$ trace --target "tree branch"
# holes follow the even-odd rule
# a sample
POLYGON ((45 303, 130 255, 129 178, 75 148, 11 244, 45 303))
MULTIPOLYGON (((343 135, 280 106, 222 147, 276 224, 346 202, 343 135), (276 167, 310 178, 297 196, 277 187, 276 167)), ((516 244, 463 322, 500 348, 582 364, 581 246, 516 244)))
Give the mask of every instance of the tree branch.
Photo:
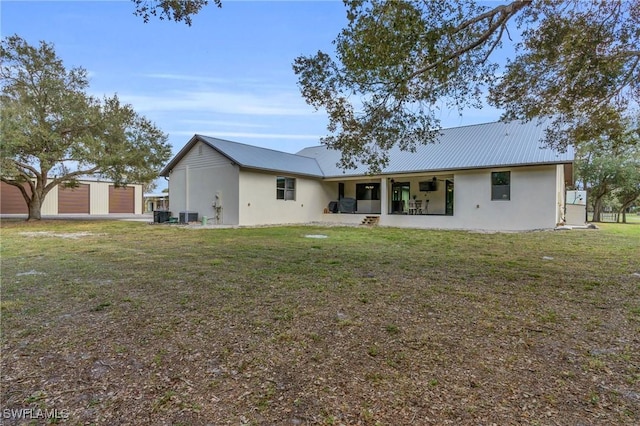
POLYGON ((494 24, 490 25, 486 31, 473 42, 453 52, 441 59, 422 68, 415 71, 406 78, 406 82, 440 65, 464 54, 472 50, 486 42, 497 29, 501 28, 500 35, 502 35, 504 27, 509 20, 520 10, 525 7, 530 5, 532 0, 519 0, 508 5, 499 6, 490 11, 463 23, 455 29, 455 34, 467 28, 471 25, 485 19, 494 17, 498 14, 501 15, 494 24))
POLYGON ((386 95, 379 101, 374 109, 378 109, 389 102, 393 92, 402 84, 410 81, 416 77, 429 71, 444 63, 456 58, 472 50, 486 42, 499 29, 498 37, 490 47, 482 62, 486 62, 491 54, 498 45, 504 32, 507 23, 518 11, 531 4, 532 0, 518 0, 508 5, 501 5, 489 11, 464 22, 454 29, 454 33, 458 33, 474 24, 482 21, 488 19, 490 24, 486 31, 472 43, 465 46, 453 52, 441 59, 413 72, 401 80, 395 82, 387 91, 386 95), (496 22, 492 23, 493 19, 496 15, 500 15, 496 22))
MULTIPOLYGON (((11 180, 3 176, 0 176, 0 181, 6 183, 15 187, 19 189, 26 203, 29 204, 30 198, 23 184, 14 180, 11 180)), ((30 178, 23 174, 26 181, 29 185, 33 195, 34 191, 34 185, 30 178)))
POLYGON ((521 9, 531 4, 533 0, 517 0, 507 5, 501 5, 489 11, 488 11, 460 24, 459 26, 455 28, 455 33, 465 29, 474 24, 482 21, 488 18, 492 19, 495 15, 500 14, 504 15, 507 14, 511 16, 521 9))
POLYGON ((61 183, 79 176, 92 174, 97 172, 101 168, 98 166, 94 166, 93 168, 82 170, 75 171, 53 179, 45 186, 45 190, 49 190, 55 186, 61 183))
MULTIPOLYGON (((24 163, 20 162, 16 160, 10 160, 12 161, 16 164, 15 165, 23 169, 25 169, 30 171, 36 176, 40 174, 40 172, 35 168, 34 167, 24 163)), ((25 176, 27 176, 26 174, 25 172, 25 176)))

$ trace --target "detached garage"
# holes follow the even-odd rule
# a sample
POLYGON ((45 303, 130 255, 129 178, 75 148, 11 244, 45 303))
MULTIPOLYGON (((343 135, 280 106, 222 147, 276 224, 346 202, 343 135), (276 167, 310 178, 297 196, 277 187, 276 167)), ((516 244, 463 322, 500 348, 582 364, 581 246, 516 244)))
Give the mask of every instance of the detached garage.
MULTIPOLYGON (((17 187, 8 184, 4 182, 0 182, 0 214, 28 214, 28 209, 21 192, 17 187)), ((29 187, 25 188, 29 194, 31 192, 29 187)))
POLYGON ((116 187, 113 185, 109 185, 109 213, 135 213, 135 188, 131 187, 116 187))
POLYGON ((73 188, 58 187, 58 214, 90 214, 90 184, 81 184, 77 187, 73 188))
MULTIPOLYGON (((123 187, 115 187, 112 182, 81 180, 76 188, 68 188, 59 186, 51 190, 47 195, 42 207, 42 216, 50 216, 68 214, 103 215, 112 214, 142 214, 143 204, 143 196, 142 185, 134 184, 123 187)), ((0 215, 26 215, 29 211, 19 189, 2 181, 0 187, 0 215)), ((28 186, 26 191, 31 192, 28 186)))

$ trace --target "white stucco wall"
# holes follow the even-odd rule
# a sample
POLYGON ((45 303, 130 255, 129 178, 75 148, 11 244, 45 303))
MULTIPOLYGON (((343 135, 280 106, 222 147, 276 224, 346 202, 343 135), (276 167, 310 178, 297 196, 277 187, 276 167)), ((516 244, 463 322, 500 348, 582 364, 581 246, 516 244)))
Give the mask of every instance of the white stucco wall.
POLYGON ((565 169, 564 165, 556 165, 556 224, 561 224, 565 218, 566 191, 565 182, 565 169))
MULTIPOLYGON (((395 177, 395 182, 410 182, 411 194, 421 199, 429 199, 429 215, 388 215, 391 177, 344 180, 346 197, 355 197, 355 184, 364 181, 381 182, 381 203, 380 226, 457 229, 524 230, 553 228, 562 218, 564 203, 564 169, 562 165, 531 166, 461 171, 438 175, 439 187, 437 192, 421 193, 418 189, 418 181, 432 179, 433 175, 395 177), (491 201, 491 173, 496 171, 511 171, 510 200, 491 201), (447 179, 454 181, 454 216, 445 215, 445 183, 447 179)), ((171 172, 169 181, 170 209, 174 217, 182 211, 198 212, 199 217, 206 216, 214 223, 215 212, 212 205, 217 193, 221 195, 223 208, 221 224, 254 225, 304 223, 323 221, 350 223, 359 223, 365 215, 332 215, 323 213, 329 202, 337 199, 339 181, 330 181, 282 173, 242 169, 207 145, 199 141, 178 163, 171 172), (296 200, 279 200, 276 196, 276 176, 296 178, 296 200)))
POLYGON ((281 224, 296 223, 307 223, 322 220, 323 211, 331 200, 336 199, 336 183, 326 183, 316 179, 291 175, 242 170, 240 174, 240 196, 239 200, 241 225, 281 224), (282 200, 276 198, 276 176, 292 177, 296 179, 296 200, 282 200))
POLYGON ((556 187, 556 165, 552 166, 526 167, 508 169, 499 169, 456 173, 455 180, 455 215, 460 217, 468 227, 483 229, 503 229, 510 230, 551 228, 555 226, 557 222, 556 187), (491 201, 491 171, 511 171, 511 179, 510 200, 504 201, 491 201))
POLYGON ((186 188, 185 179, 186 171, 185 167, 180 167, 172 170, 169 175, 168 187, 169 201, 169 211, 171 211, 172 216, 177 216, 178 212, 181 211, 186 210, 186 194, 185 192, 186 188))
POLYGON ((171 172, 169 178, 169 209, 176 218, 183 211, 197 212, 199 218, 205 216, 210 219, 209 223, 216 223, 213 205, 216 194, 220 195, 222 207, 221 218, 217 223, 233 225, 239 224, 238 206, 239 184, 239 167, 210 147, 199 141, 178 163, 171 172))
POLYGON ((557 170, 563 166, 550 165, 540 166, 462 171, 454 173, 454 216, 437 216, 381 215, 380 226, 406 226, 422 228, 506 230, 525 230, 554 228, 557 224, 560 210, 558 194, 562 194, 564 182, 562 173, 557 170), (491 173, 495 171, 511 171, 511 183, 510 200, 491 201, 491 173))

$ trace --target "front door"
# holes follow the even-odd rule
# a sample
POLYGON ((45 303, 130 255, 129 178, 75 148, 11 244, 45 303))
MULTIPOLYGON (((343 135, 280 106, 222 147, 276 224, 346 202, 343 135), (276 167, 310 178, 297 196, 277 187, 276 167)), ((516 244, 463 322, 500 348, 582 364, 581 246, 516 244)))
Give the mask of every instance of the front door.
POLYGON ((453 215, 454 207, 454 182, 451 180, 446 180, 446 190, 445 194, 446 198, 445 209, 445 214, 448 215, 453 215))
POLYGON ((394 182, 392 185, 392 192, 391 213, 401 214, 407 211, 408 205, 408 201, 410 197, 410 184, 407 182, 394 182))

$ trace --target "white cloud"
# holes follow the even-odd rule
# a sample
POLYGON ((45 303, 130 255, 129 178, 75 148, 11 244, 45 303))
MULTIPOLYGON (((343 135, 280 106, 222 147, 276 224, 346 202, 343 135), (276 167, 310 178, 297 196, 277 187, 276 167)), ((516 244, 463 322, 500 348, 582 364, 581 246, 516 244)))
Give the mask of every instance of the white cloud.
POLYGON ((142 77, 146 78, 150 78, 166 80, 193 82, 216 83, 229 83, 229 80, 221 78, 214 77, 210 77, 194 75, 179 74, 165 73, 153 73, 149 74, 143 74, 142 77))
POLYGON ((197 129, 193 131, 175 131, 169 132, 175 136, 193 136, 193 134, 198 134, 221 138, 234 138, 267 139, 272 140, 276 139, 281 140, 311 140, 318 141, 323 135, 301 134, 271 133, 238 132, 220 131, 216 129, 197 129))
MULTIPOLYGON (((198 75, 163 73, 150 73, 141 75, 142 78, 147 78, 163 80, 170 80, 175 82, 194 83, 207 83, 212 85, 216 85, 224 87, 234 87, 240 90, 263 90, 290 90, 291 85, 286 84, 269 79, 248 77, 241 77, 227 78, 198 75)), ((301 95, 296 92, 299 97, 301 95)))
POLYGON ((133 105, 134 109, 141 112, 170 112, 174 113, 181 112, 228 114, 266 116, 302 116, 315 114, 313 108, 305 104, 301 97, 296 93, 287 92, 271 93, 255 93, 229 92, 210 90, 206 91, 172 91, 157 95, 121 94, 120 98, 124 101, 133 105))
POLYGON ((240 121, 218 120, 192 119, 184 119, 177 122, 181 124, 194 125, 203 125, 221 127, 252 128, 270 128, 273 126, 266 124, 260 124, 248 122, 240 121))

